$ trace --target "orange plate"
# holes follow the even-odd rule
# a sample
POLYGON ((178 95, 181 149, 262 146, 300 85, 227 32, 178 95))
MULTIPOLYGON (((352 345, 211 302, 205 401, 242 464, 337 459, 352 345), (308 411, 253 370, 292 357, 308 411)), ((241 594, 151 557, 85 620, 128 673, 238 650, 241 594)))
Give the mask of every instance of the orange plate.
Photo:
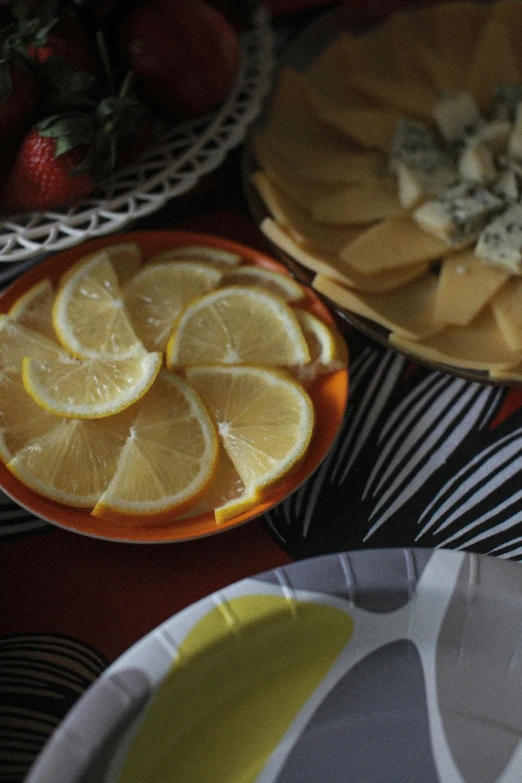
MULTIPOLYGON (((344 370, 319 378, 309 391, 315 407, 317 423, 307 454, 297 470, 270 490, 263 501, 248 511, 218 526, 213 515, 208 513, 155 526, 139 526, 116 523, 93 517, 88 510, 65 506, 36 493, 21 483, 0 462, 0 488, 20 505, 44 520, 75 532, 103 539, 128 542, 152 543, 182 541, 215 534, 253 519, 280 502, 299 487, 321 463, 331 446, 341 424, 348 396, 348 371, 344 370)), ((141 246, 145 260, 158 252, 177 246, 192 244, 200 244, 240 253, 247 262, 288 275, 286 268, 265 254, 249 247, 218 237, 204 234, 172 231, 139 231, 97 239, 53 256, 30 270, 14 282, 0 297, 0 313, 6 313, 18 297, 33 285, 48 277, 56 284, 65 271, 83 256, 112 244, 133 241, 141 246)), ((298 304, 330 325, 334 324, 332 316, 312 290, 304 287, 306 297, 298 304)))

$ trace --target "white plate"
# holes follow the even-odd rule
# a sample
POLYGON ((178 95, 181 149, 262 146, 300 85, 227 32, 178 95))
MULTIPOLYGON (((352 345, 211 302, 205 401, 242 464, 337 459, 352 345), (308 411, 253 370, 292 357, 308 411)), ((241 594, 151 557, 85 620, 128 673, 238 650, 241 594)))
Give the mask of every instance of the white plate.
POLYGON ((249 125, 259 112, 270 85, 273 65, 273 46, 269 12, 260 7, 254 15, 252 27, 241 39, 242 56, 240 70, 230 94, 218 110, 208 115, 174 127, 163 136, 159 144, 149 151, 139 162, 117 172, 98 197, 89 198, 63 209, 12 215, 0 221, 0 262, 22 261, 40 254, 65 249, 91 238, 120 230, 131 222, 158 210, 170 199, 181 195, 191 189, 202 176, 217 168, 230 150, 241 142, 249 125))
POLYGON ((428 549, 362 550, 310 559, 242 581, 198 602, 161 625, 115 662, 93 685, 57 729, 27 778, 25 783, 130 783, 165 783, 169 780, 187 783, 389 783, 519 783, 522 778, 522 568, 520 564, 480 555, 428 549))

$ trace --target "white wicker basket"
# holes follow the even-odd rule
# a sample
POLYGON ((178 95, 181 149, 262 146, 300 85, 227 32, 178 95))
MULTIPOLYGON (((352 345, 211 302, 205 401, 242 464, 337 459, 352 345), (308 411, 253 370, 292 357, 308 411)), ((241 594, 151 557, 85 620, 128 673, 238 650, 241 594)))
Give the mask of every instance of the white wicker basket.
POLYGON ((157 210, 169 200, 186 192, 196 184, 201 176, 217 168, 230 150, 241 142, 249 125, 259 112, 270 85, 274 59, 270 18, 266 9, 260 7, 254 16, 252 28, 243 36, 241 66, 234 85, 228 97, 218 110, 204 117, 176 126, 163 135, 159 143, 136 163, 116 173, 97 197, 93 196, 62 210, 11 215, 0 221, 0 262, 22 261, 40 254, 65 249, 88 239, 121 230, 124 226, 157 210))

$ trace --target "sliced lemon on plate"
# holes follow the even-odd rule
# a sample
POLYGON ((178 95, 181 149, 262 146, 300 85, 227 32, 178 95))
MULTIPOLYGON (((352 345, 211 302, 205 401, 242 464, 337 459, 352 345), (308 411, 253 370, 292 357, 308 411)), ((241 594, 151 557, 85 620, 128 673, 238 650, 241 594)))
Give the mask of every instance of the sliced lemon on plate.
POLYGON ((75 356, 82 358, 124 359, 144 353, 145 349, 135 334, 124 308, 117 275, 106 252, 102 252, 77 266, 74 272, 63 279, 55 298, 52 314, 54 328, 61 343, 75 356))
POLYGON ((252 265, 242 265, 229 272, 225 273, 222 280, 222 285, 253 285, 265 290, 269 291, 280 296, 289 303, 294 303, 304 298, 304 292, 301 286, 294 280, 290 277, 265 268, 252 265))
POLYGON ((32 286, 21 296, 17 299, 8 312, 9 318, 35 331, 53 341, 58 342, 52 321, 52 310, 55 294, 54 288, 50 279, 46 278, 32 286))
POLYGON ((293 376, 306 386, 314 381, 318 376, 346 368, 348 361, 348 350, 347 345, 341 334, 334 328, 330 328, 321 320, 309 312, 295 307, 295 312, 302 329, 309 348, 311 361, 302 367, 290 368, 293 376))
POLYGON ((162 363, 162 354, 156 352, 114 361, 95 359, 80 360, 70 357, 66 358, 40 359, 25 357, 23 361, 23 383, 26 390, 36 403, 46 410, 59 416, 90 419, 113 415, 132 405, 146 393, 156 378, 162 363))
POLYGON ((148 393, 139 404, 140 408, 132 427, 131 433, 121 453, 116 471, 109 485, 92 512, 96 516, 129 523, 129 517, 135 516, 137 524, 146 524, 148 519, 156 523, 162 515, 168 522, 197 502, 210 485, 217 466, 218 440, 214 425, 197 392, 182 379, 163 370, 148 393))
POLYGON ((137 243, 131 242, 125 242, 112 245, 108 245, 101 250, 83 256, 77 261, 65 272, 60 281, 62 285, 80 269, 84 265, 102 253, 106 253, 116 274, 119 283, 123 284, 139 270, 142 264, 142 252, 140 247, 137 243))
POLYGON ((58 424, 57 417, 41 408, 26 392, 19 376, 8 376, 0 371, 0 458, 6 463, 33 438, 39 438, 58 424))
POLYGON ((171 368, 210 363, 225 364, 303 365, 310 360, 309 349, 295 314, 283 299, 267 291, 245 286, 232 286, 216 290, 196 300, 186 308, 175 325, 168 342, 166 354, 167 366, 171 368))
POLYGON ((77 507, 93 508, 109 483, 116 469, 120 453, 130 432, 130 428, 136 414, 131 407, 116 415, 94 420, 68 419, 54 417, 56 424, 42 435, 34 437, 7 463, 7 467, 18 480, 35 491, 57 502, 77 507))
POLYGON ((248 491, 224 448, 220 445, 217 470, 210 486, 197 505, 181 517, 190 517, 213 512, 217 523, 220 524, 243 513, 256 505, 261 500, 259 491, 255 488, 248 491))
POLYGON ((10 375, 21 375, 23 358, 27 356, 44 359, 55 359, 66 356, 65 351, 55 342, 50 340, 43 335, 12 319, 6 315, 0 315, 0 370, 10 375))
POLYGON ((250 492, 260 491, 277 481, 294 468, 304 455, 310 442, 314 424, 314 409, 311 399, 301 385, 293 381, 281 371, 262 367, 244 366, 202 366, 187 369, 187 378, 199 393, 214 419, 223 445, 246 489, 250 492))
POLYGON ((161 252, 148 259, 148 263, 163 263, 175 260, 190 260, 204 263, 209 262, 223 269, 230 268, 240 264, 242 260, 242 256, 238 253, 205 245, 200 245, 195 244, 176 247, 161 252))
POLYGON ((124 304, 135 332, 149 351, 161 351, 165 349, 174 322, 190 302, 215 288, 221 280, 222 273, 213 265, 187 261, 179 261, 174 263, 148 264, 131 279, 124 289, 124 304))

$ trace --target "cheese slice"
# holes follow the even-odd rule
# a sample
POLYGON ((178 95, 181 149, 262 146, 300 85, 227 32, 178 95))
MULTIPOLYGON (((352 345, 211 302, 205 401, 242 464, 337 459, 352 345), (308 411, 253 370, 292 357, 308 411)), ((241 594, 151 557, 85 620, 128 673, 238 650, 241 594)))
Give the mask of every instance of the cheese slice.
POLYGON ((506 342, 513 351, 522 352, 522 279, 512 277, 501 289, 495 296, 490 304, 497 324, 506 342))
POLYGON ((488 112, 497 84, 506 83, 515 83, 520 80, 521 76, 517 59, 508 31, 494 16, 485 25, 477 45, 476 51, 470 66, 467 81, 467 89, 471 92, 480 110, 488 112))
POLYGON ((384 25, 379 25, 369 32, 359 36, 350 36, 347 40, 347 47, 350 79, 363 75, 371 79, 378 80, 383 77, 399 77, 399 73, 388 27, 384 25))
POLYGON ((274 148, 269 138, 260 131, 252 135, 252 148, 257 158, 263 167, 273 172, 294 174, 327 183, 340 184, 379 182, 383 179, 386 169, 385 156, 378 152, 363 151, 351 152, 347 147, 346 151, 330 149, 326 146, 315 149, 295 146, 290 152, 288 149, 281 151, 274 148))
POLYGON ((431 49, 417 41, 413 41, 410 45, 418 67, 427 74, 428 77, 437 90, 442 92, 457 93, 463 90, 465 79, 465 74, 454 65, 441 57, 431 49))
POLYGON ((435 316, 438 321, 446 325, 467 326, 490 300, 493 296, 509 277, 509 273, 486 266, 477 259, 472 251, 461 251, 445 258, 441 267, 435 305, 435 316))
MULTIPOLYGON (((261 230, 276 246, 307 269, 329 282, 336 281, 341 284, 361 291, 378 292, 391 290, 401 287, 406 283, 423 275, 428 270, 428 264, 419 264, 373 275, 364 275, 340 260, 337 255, 316 250, 305 244, 300 244, 287 233, 283 227, 279 226, 272 220, 267 218, 261 223, 261 230)), ((324 294, 328 295, 326 288, 324 294)))
POLYGON ((440 58, 451 65, 462 74, 467 74, 475 48, 475 43, 484 23, 490 15, 490 3, 479 3, 472 0, 461 0, 457 2, 448 2, 433 6, 433 12, 435 20, 433 31, 435 42, 435 51, 440 58))
POLYGON ((416 51, 416 47, 421 31, 416 23, 414 14, 404 11, 400 11, 392 16, 385 24, 385 28, 388 32, 398 78, 407 82, 429 90, 440 89, 429 73, 427 69, 418 68, 419 63, 416 51))
POLYGON ((398 334, 391 334, 389 338, 390 344, 425 361, 441 363, 463 369, 486 370, 493 368, 509 368, 519 363, 519 356, 509 348, 496 324, 490 308, 486 306, 469 325, 464 328, 457 326, 448 326, 438 333, 419 342, 409 340, 398 334))
POLYGON ((394 109, 376 107, 368 105, 361 107, 355 106, 345 107, 330 99, 326 98, 319 92, 314 89, 309 92, 309 96, 319 120, 343 134, 350 140, 366 148, 379 150, 387 154, 397 123, 400 118, 400 113, 394 109))
POLYGON ((361 101, 361 97, 351 85, 347 75, 350 71, 350 58, 351 36, 343 32, 338 38, 325 49, 303 73, 303 86, 308 90, 315 90, 326 99, 332 102, 340 108, 353 106, 354 102, 361 101))
POLYGON ((410 282, 391 292, 375 293, 359 293, 335 284, 320 276, 313 279, 312 288, 330 298, 343 308, 375 322, 387 329, 412 341, 422 339, 439 331, 441 327, 434 318, 434 308, 437 285, 437 279, 434 275, 426 274, 410 282))
POLYGON ((339 255, 345 262, 359 270, 363 274, 373 274, 409 266, 414 264, 432 261, 447 254, 447 244, 420 229, 409 215, 399 215, 387 219, 369 228, 341 251, 339 255))
POLYGON ((318 149, 325 148, 342 153, 346 151, 348 144, 347 140, 337 131, 324 125, 316 116, 316 112, 308 94, 307 84, 304 76, 293 68, 285 67, 280 70, 277 78, 264 128, 264 132, 272 147, 294 158, 303 149, 312 152, 318 149))
POLYGON ((402 114, 431 121, 433 110, 437 100, 437 90, 429 89, 419 85, 403 81, 396 81, 388 77, 373 79, 366 74, 360 74, 351 76, 351 83, 358 90, 383 106, 392 108, 402 114))
POLYGON ((336 254, 345 246, 356 238, 366 228, 357 226, 343 227, 321 225, 312 219, 311 214, 305 210, 296 202, 281 191, 262 171, 253 174, 252 181, 258 192, 275 221, 286 229, 291 236, 298 242, 305 243, 318 250, 328 253, 336 254))
POLYGON ((522 38, 522 9, 519 0, 502 0, 492 5, 492 16, 505 27, 509 34, 512 46, 516 56, 521 75, 518 81, 522 78, 522 52, 520 52, 520 41, 522 38))
POLYGON ((376 184, 354 184, 343 190, 314 201, 312 205, 312 215, 317 221, 328 224, 347 225, 368 223, 400 213, 402 208, 397 195, 395 182, 392 177, 388 183, 376 184))

